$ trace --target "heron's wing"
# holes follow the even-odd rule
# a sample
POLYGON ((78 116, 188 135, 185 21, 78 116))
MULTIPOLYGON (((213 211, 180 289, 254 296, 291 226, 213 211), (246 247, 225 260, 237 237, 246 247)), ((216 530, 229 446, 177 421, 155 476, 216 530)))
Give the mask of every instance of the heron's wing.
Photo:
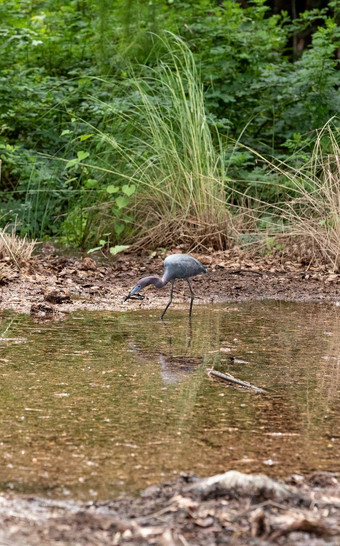
POLYGON ((186 278, 195 276, 207 272, 206 268, 196 259, 191 256, 184 254, 174 254, 167 257, 164 262, 165 270, 164 275, 167 281, 176 278, 186 278))

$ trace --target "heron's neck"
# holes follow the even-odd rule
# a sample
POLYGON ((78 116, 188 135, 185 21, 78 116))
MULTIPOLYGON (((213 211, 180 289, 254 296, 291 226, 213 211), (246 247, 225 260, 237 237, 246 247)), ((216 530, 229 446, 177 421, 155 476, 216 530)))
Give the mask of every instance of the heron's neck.
POLYGON ((165 279, 157 275, 153 275, 146 278, 148 280, 148 284, 153 284, 155 287, 160 288, 161 288, 166 285, 168 281, 165 279))

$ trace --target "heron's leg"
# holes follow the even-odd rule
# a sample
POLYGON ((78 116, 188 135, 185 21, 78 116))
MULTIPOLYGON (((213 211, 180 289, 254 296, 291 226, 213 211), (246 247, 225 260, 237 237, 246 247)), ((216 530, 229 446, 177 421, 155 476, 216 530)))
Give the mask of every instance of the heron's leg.
POLYGON ((161 316, 161 320, 162 320, 166 312, 172 301, 174 285, 174 280, 172 280, 171 283, 171 288, 170 297, 169 301, 164 310, 161 316))
POLYGON ((191 316, 189 316, 189 322, 188 320, 189 327, 189 331, 187 336, 187 340, 186 351, 190 351, 189 350, 191 346, 192 340, 192 323, 191 316))
POLYGON ((190 304, 189 316, 190 318, 192 313, 192 309, 194 298, 195 296, 190 283, 189 278, 186 278, 190 291, 190 297, 191 295, 190 304))

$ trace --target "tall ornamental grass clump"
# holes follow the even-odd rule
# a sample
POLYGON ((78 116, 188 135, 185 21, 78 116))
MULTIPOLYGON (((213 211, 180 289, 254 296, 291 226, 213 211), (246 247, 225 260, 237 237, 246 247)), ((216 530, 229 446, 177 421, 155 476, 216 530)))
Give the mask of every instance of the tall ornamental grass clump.
MULTIPOLYGON (((117 159, 128 161, 129 183, 136 186, 133 208, 134 228, 131 234, 132 241, 138 239, 138 245, 148 247, 167 247, 173 244, 183 244, 191 248, 212 247, 216 249, 227 248, 232 234, 231 215, 227 212, 224 185, 224 168, 223 155, 215 126, 209 126, 205 106, 202 86, 193 55, 187 46, 176 36, 158 38, 167 53, 155 68, 143 67, 142 76, 131 80, 135 102, 128 115, 128 122, 134 129, 130 144, 125 143, 115 149, 117 159), (216 142, 214 142, 211 130, 215 132, 216 142)), ((125 171, 120 166, 120 173, 125 171)))

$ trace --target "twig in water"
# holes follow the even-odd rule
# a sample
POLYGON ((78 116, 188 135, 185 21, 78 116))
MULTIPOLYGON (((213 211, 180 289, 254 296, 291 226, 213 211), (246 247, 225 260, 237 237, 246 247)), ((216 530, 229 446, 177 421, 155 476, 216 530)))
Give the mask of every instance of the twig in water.
POLYGON ((228 375, 212 369, 208 369, 207 371, 209 376, 210 375, 226 381, 229 382, 251 389, 258 393, 266 393, 267 391, 263 389, 250 384, 250 383, 239 380, 228 374, 228 375))

